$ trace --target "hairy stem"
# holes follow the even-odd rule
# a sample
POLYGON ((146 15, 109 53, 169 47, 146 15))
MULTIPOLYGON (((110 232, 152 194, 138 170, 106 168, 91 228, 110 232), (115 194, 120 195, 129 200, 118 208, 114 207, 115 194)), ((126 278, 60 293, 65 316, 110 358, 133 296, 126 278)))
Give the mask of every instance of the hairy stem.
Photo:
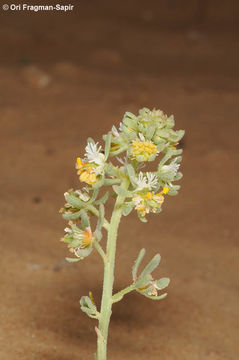
MULTIPOLYGON (((106 261, 104 267, 104 274, 103 289, 99 322, 99 326, 97 329, 97 353, 96 360, 107 360, 107 347, 108 331, 110 319, 112 311, 113 298, 112 297, 114 278, 115 255, 116 253, 116 244, 118 228, 121 216, 122 216, 122 206, 124 202, 125 198, 123 195, 118 195, 116 200, 109 227, 108 232, 107 246, 106 253, 106 261)), ((127 189, 128 187, 128 181, 124 180, 122 184, 122 188, 127 189)))

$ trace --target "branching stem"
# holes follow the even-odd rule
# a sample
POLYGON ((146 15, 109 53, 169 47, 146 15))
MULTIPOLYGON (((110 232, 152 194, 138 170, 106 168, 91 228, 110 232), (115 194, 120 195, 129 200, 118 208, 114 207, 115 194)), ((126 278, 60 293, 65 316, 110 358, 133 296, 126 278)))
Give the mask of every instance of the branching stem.
MULTIPOLYGON (((114 278, 115 255, 116 253, 116 244, 118 228, 121 216, 122 216, 122 208, 124 203, 125 197, 122 195, 118 195, 115 204, 111 219, 108 230, 108 235, 106 253, 106 261, 104 267, 104 274, 103 289, 99 322, 99 326, 98 327, 100 336, 97 336, 97 351, 96 360, 107 360, 107 347, 108 331, 110 319, 112 311, 113 298, 112 297, 114 278)), ((122 182, 121 187, 126 190, 129 185, 129 181, 125 179, 122 182)))

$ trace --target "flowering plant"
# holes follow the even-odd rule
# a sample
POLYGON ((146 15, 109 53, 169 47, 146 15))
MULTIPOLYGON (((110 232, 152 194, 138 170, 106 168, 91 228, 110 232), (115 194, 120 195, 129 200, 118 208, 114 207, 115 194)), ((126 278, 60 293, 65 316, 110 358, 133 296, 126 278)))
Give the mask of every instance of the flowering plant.
POLYGON ((160 110, 151 110, 144 108, 139 111, 138 116, 126 111, 118 130, 114 125, 109 133, 103 136, 104 148, 90 138, 88 139, 84 158, 77 158, 76 167, 80 182, 84 184, 81 190, 70 190, 64 194, 66 202, 65 206, 60 210, 64 219, 69 221, 69 226, 65 228, 65 235, 61 240, 67 244, 73 257, 65 258, 70 262, 76 262, 88 256, 95 249, 102 258, 104 266, 104 275, 103 290, 100 310, 98 310, 91 291, 88 296, 83 296, 80 301, 82 311, 90 317, 98 320, 98 327, 95 327, 97 335, 97 360, 106 360, 108 331, 113 303, 120 301, 126 294, 134 290, 148 298, 155 300, 163 299, 167 294, 159 292, 169 285, 169 278, 163 278, 154 281, 152 273, 160 263, 160 255, 156 254, 138 275, 138 270, 145 254, 145 249, 141 249, 132 269, 132 282, 129 286, 113 295, 114 269, 118 226, 122 215, 126 216, 135 209, 141 222, 146 222, 148 213, 159 213, 162 209, 162 205, 166 196, 176 195, 180 186, 173 183, 183 177, 179 170, 182 150, 176 148, 184 134, 183 130, 174 130, 174 116, 169 117, 160 110), (116 199, 110 222, 105 217, 104 205, 109 196, 109 190, 99 197, 99 190, 105 186, 110 187, 112 194, 116 199), (143 171, 148 162, 152 162, 158 158, 157 168, 153 171, 143 171), (103 227, 107 232, 107 242, 105 251, 101 245, 103 227), (98 219, 95 230, 92 229, 90 218, 95 215, 98 219), (117 166, 110 159, 114 157, 118 160, 117 166))

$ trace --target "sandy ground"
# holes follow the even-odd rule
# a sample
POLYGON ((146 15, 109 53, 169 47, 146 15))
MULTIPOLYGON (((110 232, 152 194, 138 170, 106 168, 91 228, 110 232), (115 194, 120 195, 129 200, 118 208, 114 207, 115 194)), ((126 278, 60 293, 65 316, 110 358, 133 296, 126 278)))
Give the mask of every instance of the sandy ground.
POLYGON ((158 216, 151 216, 147 224, 141 224, 135 214, 123 219, 118 246, 115 289, 120 289, 130 283, 130 268, 140 248, 146 247, 149 258, 159 251, 163 259, 157 275, 171 277, 168 297, 160 302, 152 302, 136 293, 128 295, 123 301, 114 305, 109 342, 109 359, 190 360, 237 360, 239 352, 238 335, 239 330, 238 301, 238 169, 238 61, 237 32, 225 25, 213 27, 186 25, 178 18, 179 25, 160 27, 152 9, 138 8, 125 14, 121 6, 117 11, 109 2, 105 9, 96 1, 80 3, 80 11, 71 16, 10 14, 1 19, 0 46, 1 50, 0 71, 1 174, 0 223, 1 239, 0 360, 91 360, 95 349, 94 321, 81 312, 78 300, 91 290, 99 304, 101 294, 102 264, 95 253, 79 264, 65 265, 66 247, 57 240, 62 236, 65 223, 57 212, 64 202, 63 192, 72 187, 80 187, 74 168, 75 158, 83 153, 86 139, 89 135, 100 142, 102 134, 120 121, 125 111, 135 112, 143 106, 159 108, 176 116, 176 127, 185 129, 182 189, 177 197, 168 199, 164 205, 164 211, 158 216))

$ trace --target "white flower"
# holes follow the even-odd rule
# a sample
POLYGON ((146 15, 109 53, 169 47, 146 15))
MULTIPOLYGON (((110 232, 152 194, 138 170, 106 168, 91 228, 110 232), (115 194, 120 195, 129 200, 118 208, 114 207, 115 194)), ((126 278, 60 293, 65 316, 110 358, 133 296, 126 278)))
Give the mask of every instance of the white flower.
POLYGON ((141 171, 138 176, 138 178, 135 178, 134 181, 136 183, 137 187, 135 191, 139 191, 144 189, 146 188, 150 190, 157 186, 158 182, 157 176, 152 173, 148 172, 147 172, 145 176, 141 171))
POLYGON ((85 156, 88 161, 88 162, 92 162, 98 165, 103 165, 105 160, 105 158, 104 154, 101 153, 101 146, 100 146, 97 148, 98 143, 96 143, 88 142, 88 143, 85 149, 86 151, 85 156))
POLYGON ((95 169, 94 167, 94 172, 96 176, 102 174, 104 169, 105 161, 105 157, 103 153, 101 153, 101 149, 102 147, 100 146, 97 148, 98 143, 96 143, 88 142, 88 143, 85 149, 86 151, 85 155, 86 161, 90 162, 88 163, 93 163, 97 165, 95 169))
POLYGON ((172 172, 175 177, 177 173, 180 166, 181 165, 177 163, 177 158, 176 158, 168 165, 163 165, 161 169, 164 172, 172 172))

